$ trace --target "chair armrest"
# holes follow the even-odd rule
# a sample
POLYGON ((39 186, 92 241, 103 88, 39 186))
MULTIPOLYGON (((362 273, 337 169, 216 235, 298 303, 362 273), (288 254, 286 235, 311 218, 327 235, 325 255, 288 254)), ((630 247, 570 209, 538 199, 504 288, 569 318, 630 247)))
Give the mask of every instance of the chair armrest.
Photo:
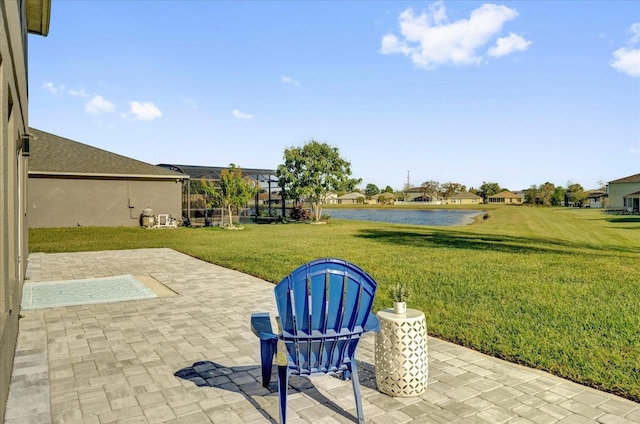
POLYGON ((270 317, 268 312, 262 312, 258 313, 251 314, 251 326, 252 332, 262 340, 277 339, 278 335, 274 334, 272 328, 270 317))
POLYGON ((371 313, 370 314, 365 325, 364 332, 369 331, 378 332, 380 327, 379 321, 378 317, 375 314, 371 313))

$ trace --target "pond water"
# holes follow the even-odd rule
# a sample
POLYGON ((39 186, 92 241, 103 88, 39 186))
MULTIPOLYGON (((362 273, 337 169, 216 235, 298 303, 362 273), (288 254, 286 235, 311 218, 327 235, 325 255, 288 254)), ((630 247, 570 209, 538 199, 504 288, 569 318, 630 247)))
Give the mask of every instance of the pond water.
POLYGON ((472 223, 474 217, 486 212, 482 210, 468 210, 434 209, 423 210, 415 209, 324 209, 322 214, 327 214, 333 218, 338 219, 358 220, 418 225, 441 226, 451 226, 466 225, 472 223))

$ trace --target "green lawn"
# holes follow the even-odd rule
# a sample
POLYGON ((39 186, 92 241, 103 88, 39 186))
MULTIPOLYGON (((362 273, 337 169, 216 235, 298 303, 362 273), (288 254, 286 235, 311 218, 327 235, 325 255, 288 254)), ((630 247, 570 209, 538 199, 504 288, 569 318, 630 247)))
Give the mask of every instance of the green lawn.
POLYGON ((246 225, 243 231, 228 231, 216 228, 161 230, 146 230, 139 228, 96 228, 34 229, 29 231, 31 252, 50 252, 169 247, 201 259, 276 282, 301 263, 323 256, 340 257, 353 262, 369 272, 380 283, 375 308, 391 307, 388 290, 396 282, 403 281, 412 286, 414 295, 408 306, 425 311, 429 334, 511 361, 548 371, 575 381, 640 401, 640 217, 604 215, 601 210, 505 206, 489 210, 488 217, 478 224, 461 227, 433 227, 332 220, 326 225, 246 225))

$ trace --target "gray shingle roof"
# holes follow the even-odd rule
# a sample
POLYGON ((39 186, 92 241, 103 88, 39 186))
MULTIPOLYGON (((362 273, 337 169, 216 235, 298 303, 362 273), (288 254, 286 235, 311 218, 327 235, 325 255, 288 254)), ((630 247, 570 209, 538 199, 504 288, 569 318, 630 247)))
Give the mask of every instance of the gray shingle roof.
POLYGON ((30 156, 28 162, 28 169, 29 175, 58 175, 96 177, 115 177, 122 178, 126 177, 141 178, 186 178, 184 174, 123 156, 36 129, 30 128, 31 137, 30 146, 30 156))
POLYGON ((449 197, 452 199, 481 199, 482 197, 472 193, 468 192, 461 192, 449 197))
POLYGON ((517 194, 513 193, 509 191, 502 191, 502 192, 495 194, 491 196, 487 196, 490 198, 521 198, 524 196, 517 194))
POLYGON ((338 197, 338 199, 345 200, 354 199, 363 198, 366 196, 361 193, 355 192, 351 192, 338 197))
POLYGON ((615 180, 608 182, 611 183, 633 183, 640 182, 640 174, 636 174, 630 176, 615 180))

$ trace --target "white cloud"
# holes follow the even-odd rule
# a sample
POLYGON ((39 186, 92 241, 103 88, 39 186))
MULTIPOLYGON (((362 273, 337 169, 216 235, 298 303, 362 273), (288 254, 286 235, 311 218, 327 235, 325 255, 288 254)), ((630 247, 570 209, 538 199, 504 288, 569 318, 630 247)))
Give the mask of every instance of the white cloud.
POLYGON ((630 31, 632 35, 629 41, 630 41, 631 44, 637 44, 640 40, 640 23, 633 23, 630 28, 630 31))
POLYGON ((87 103, 85 108, 86 112, 96 115, 102 113, 109 113, 115 111, 115 105, 102 97, 101 95, 96 95, 87 103))
POLYGON ((632 77, 640 78, 640 49, 621 48, 613 52, 614 61, 609 64, 617 70, 632 77))
POLYGON ((616 50, 612 53, 614 60, 609 64, 614 68, 620 72, 636 78, 640 78, 640 49, 632 47, 640 42, 640 23, 633 23, 630 28, 631 37, 628 41, 630 47, 623 47, 616 50))
POLYGON ((514 52, 518 52, 525 51, 531 43, 531 41, 526 40, 522 37, 512 33, 507 37, 499 38, 496 43, 493 47, 489 49, 488 53, 490 56, 497 57, 505 56, 514 52))
POLYGON ((156 119, 162 116, 162 113, 159 108, 155 106, 154 102, 148 102, 142 103, 135 101, 130 102, 130 107, 129 114, 134 116, 135 119, 138 120, 148 121, 156 119))
POLYGON ((243 113, 239 110, 238 109, 234 109, 232 112, 232 115, 237 118, 240 119, 251 119, 255 116, 252 114, 247 114, 243 113))
POLYGON ((56 95, 60 92, 64 91, 65 87, 64 85, 57 86, 56 85, 50 82, 45 82, 41 87, 46 89, 53 94, 56 95))
POLYGON ((284 84, 292 84, 298 86, 300 86, 300 83, 296 80, 290 77, 286 76, 282 76, 281 78, 281 82, 284 84))
POLYGON ((382 39, 381 48, 380 52, 386 55, 396 53, 401 53, 408 57, 415 50, 404 43, 403 43, 393 34, 386 34, 382 39))
POLYGON ((80 97, 87 98, 91 96, 86 92, 84 88, 82 88, 78 90, 74 89, 69 89, 68 92, 71 95, 75 97, 80 97))
POLYGON ((447 16, 443 1, 439 0, 434 3, 429 5, 428 7, 430 11, 433 22, 437 24, 447 21, 447 16))
MULTIPOLYGON (((501 5, 485 4, 471 12, 469 19, 462 19, 449 23, 442 0, 429 5, 429 11, 416 16, 412 9, 407 9, 399 15, 400 37, 394 34, 386 34, 382 39, 380 52, 387 55, 398 53, 408 56, 417 67, 431 69, 443 64, 474 65, 481 64, 484 59, 482 50, 502 29, 505 23, 516 18, 518 14, 516 10, 501 5)), ((526 49, 530 42, 512 33, 509 37, 499 39, 489 51, 490 55, 497 57, 526 49)))

